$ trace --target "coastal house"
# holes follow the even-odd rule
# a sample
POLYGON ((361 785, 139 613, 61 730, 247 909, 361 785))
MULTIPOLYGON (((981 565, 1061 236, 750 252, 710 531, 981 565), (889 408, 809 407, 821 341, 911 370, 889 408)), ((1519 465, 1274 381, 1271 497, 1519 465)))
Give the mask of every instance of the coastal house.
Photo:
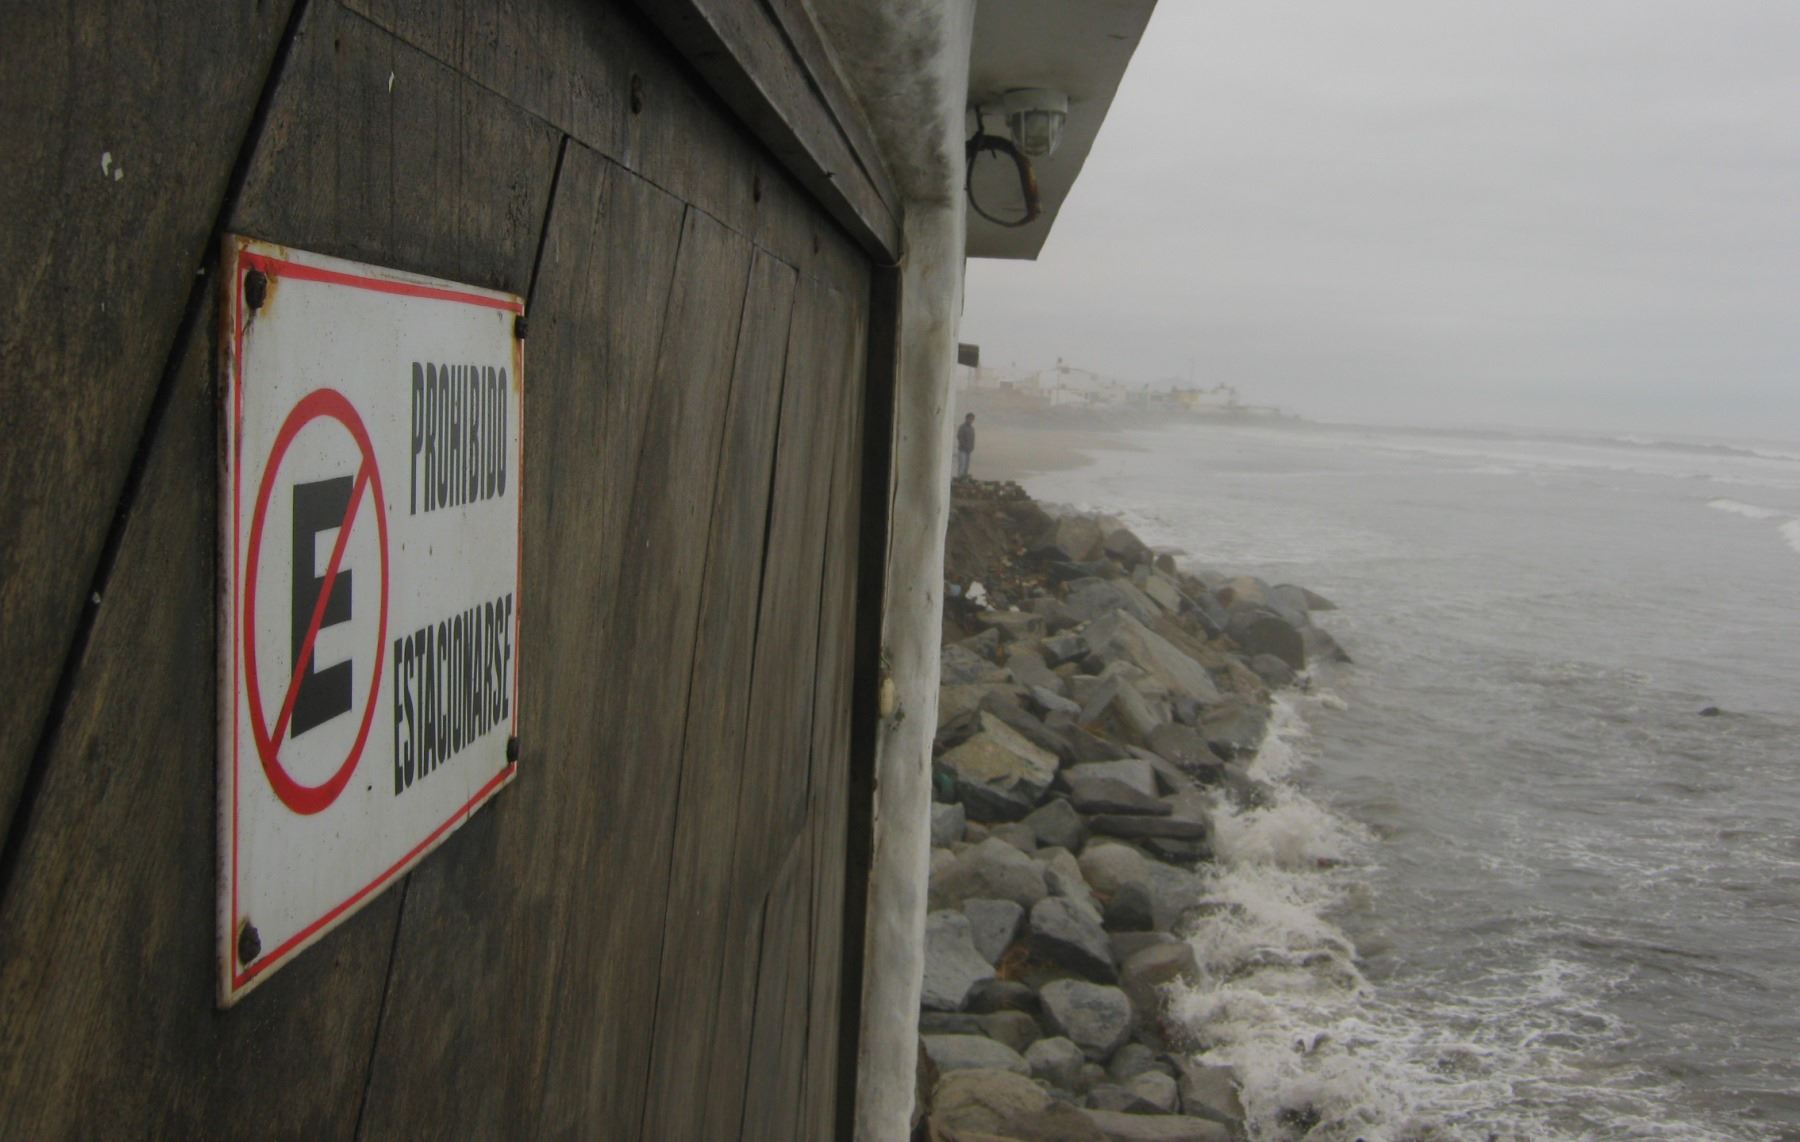
MULTIPOLYGON (((0 637, 11 697, 0 710, 0 1104, 17 1137, 120 1136, 902 1138, 912 1109, 949 430, 946 418, 966 257, 1035 258, 1089 152, 1153 0, 766 0, 470 0, 445 6, 342 0, 180 7, 129 1, 5 7, 0 250, 9 273, 0 332, 9 444, 0 454, 0 637), (513 442, 516 529, 457 539, 517 546, 502 632, 516 652, 516 703, 479 738, 502 768, 477 797, 290 939, 238 909, 230 792, 272 781, 297 730, 283 718, 243 769, 228 741, 246 698, 241 658, 262 615, 238 601, 242 408, 244 332, 305 312, 326 285, 479 309, 513 365, 498 437, 513 442)), ((354 574, 359 624, 391 600, 385 524, 377 567, 350 547, 362 481, 330 544, 271 526, 269 575, 296 584, 275 653, 294 699, 354 574), (319 575, 309 632, 298 584, 319 575)), ((398 691, 380 638, 331 650, 373 683, 352 698, 365 728, 332 780, 363 818, 382 821, 401 792, 398 691)), ((344 303, 340 326, 273 344, 312 353, 368 335, 373 361, 393 348, 371 304, 344 303)), ((327 828, 275 852, 302 885, 356 854, 327 828)), ((348 369, 306 383, 385 401, 407 378, 348 369)), ((392 470, 371 496, 380 519, 400 518, 405 478, 392 470)), ((256 461, 274 488, 283 445, 256 461)))

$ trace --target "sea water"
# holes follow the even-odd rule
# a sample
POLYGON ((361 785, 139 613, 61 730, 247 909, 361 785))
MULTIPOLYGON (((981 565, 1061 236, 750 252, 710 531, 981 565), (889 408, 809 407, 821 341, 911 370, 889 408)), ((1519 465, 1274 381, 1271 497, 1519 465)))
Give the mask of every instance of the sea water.
POLYGON ((1182 562, 1312 587, 1342 608, 1317 617, 1355 657, 1354 666, 1314 669, 1308 690, 1285 696, 1257 767, 1280 791, 1275 806, 1217 819, 1214 914, 1192 933, 1204 979, 1176 997, 1175 1013, 1207 1060, 1234 1065, 1255 1139, 1800 1139, 1800 445, 1524 432, 1447 432, 1371 428, 1193 426, 1129 435, 1138 451, 1100 451, 1088 465, 1026 482, 1039 499, 1118 513, 1150 544, 1182 549, 1182 562))

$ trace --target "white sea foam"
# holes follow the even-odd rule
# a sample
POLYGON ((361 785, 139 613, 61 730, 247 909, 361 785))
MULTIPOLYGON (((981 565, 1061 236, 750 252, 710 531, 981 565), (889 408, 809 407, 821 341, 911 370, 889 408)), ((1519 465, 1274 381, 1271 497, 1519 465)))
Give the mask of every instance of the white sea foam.
POLYGON ((1792 549, 1800 554, 1800 520, 1791 520, 1781 525, 1780 529, 1784 538, 1792 549))
POLYGON ((1757 520, 1766 520, 1780 518, 1788 514, 1779 510, 1760 506, 1726 498, 1716 498, 1708 502, 1709 508, 1757 520))

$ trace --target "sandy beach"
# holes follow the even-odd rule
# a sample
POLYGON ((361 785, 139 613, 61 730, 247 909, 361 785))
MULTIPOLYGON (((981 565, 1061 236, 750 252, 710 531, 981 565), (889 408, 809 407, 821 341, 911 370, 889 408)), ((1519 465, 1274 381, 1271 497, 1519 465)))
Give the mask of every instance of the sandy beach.
POLYGON ((1095 452, 1114 451, 1136 452, 1143 450, 1116 433, 1055 428, 1040 429, 1009 426, 1001 422, 1001 414, 984 415, 977 413, 977 444, 972 458, 971 473, 976 479, 1020 481, 1036 474, 1078 468, 1093 462, 1095 452))

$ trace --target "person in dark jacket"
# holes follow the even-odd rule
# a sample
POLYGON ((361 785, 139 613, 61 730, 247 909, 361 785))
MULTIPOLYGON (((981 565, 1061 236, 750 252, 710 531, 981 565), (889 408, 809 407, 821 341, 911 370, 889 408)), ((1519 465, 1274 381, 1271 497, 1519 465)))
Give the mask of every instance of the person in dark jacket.
POLYGON ((971 457, 975 444, 974 414, 970 412, 956 430, 957 449, 955 459, 954 478, 968 478, 971 457))

